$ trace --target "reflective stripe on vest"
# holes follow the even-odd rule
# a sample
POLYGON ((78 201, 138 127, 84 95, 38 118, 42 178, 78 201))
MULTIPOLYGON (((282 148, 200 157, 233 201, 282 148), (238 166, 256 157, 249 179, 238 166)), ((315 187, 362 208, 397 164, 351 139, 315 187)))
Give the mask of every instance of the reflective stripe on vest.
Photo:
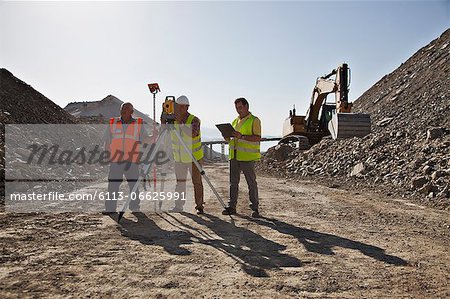
MULTIPOLYGON (((203 158, 204 155, 201 140, 201 135, 200 130, 198 136, 194 137, 188 135, 180 128, 179 123, 175 121, 174 128, 179 132, 182 137, 185 144, 192 153, 194 157, 197 161, 203 158)), ((174 160, 177 162, 192 163, 192 159, 189 153, 186 152, 183 146, 179 141, 175 133, 171 132, 172 146, 173 151, 174 155, 174 160)), ((185 124, 190 128, 193 120, 194 120, 195 116, 190 114, 185 124)))
POLYGON ((135 120, 128 124, 124 132, 122 122, 120 118, 111 118, 110 121, 111 143, 110 142, 111 162, 121 162, 126 161, 135 163, 139 163, 139 153, 140 149, 139 142, 139 136, 143 122, 143 118, 137 118, 137 125, 135 120))
MULTIPOLYGON (((254 142, 235 138, 229 141, 229 159, 235 159, 239 161, 259 161, 261 157, 260 150, 260 142, 254 142), (236 157, 234 156, 236 152, 236 157)), ((252 115, 243 123, 239 127, 239 117, 235 119, 232 123, 233 128, 237 131, 244 135, 253 135, 253 122, 256 117, 252 115)))

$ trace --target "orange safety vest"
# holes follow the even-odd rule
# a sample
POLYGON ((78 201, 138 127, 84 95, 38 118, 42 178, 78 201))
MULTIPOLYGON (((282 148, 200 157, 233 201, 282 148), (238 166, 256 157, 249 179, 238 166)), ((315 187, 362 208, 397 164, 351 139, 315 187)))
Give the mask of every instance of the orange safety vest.
POLYGON ((111 158, 111 162, 121 162, 126 161, 135 163, 139 163, 139 136, 143 120, 142 118, 137 118, 137 125, 135 120, 128 124, 125 131, 123 129, 121 118, 111 118, 109 124, 110 122, 111 141, 110 146, 111 158))

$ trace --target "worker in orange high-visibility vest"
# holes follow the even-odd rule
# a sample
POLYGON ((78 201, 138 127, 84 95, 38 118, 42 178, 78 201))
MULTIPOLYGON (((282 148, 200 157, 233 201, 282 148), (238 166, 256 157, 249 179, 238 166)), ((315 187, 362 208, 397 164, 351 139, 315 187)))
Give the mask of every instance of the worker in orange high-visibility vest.
MULTIPOLYGON (((133 119, 132 115, 134 111, 131 102, 121 104, 120 117, 111 118, 104 137, 105 141, 105 149, 110 152, 110 167, 108 179, 108 200, 105 200, 105 209, 104 214, 112 214, 116 212, 117 204, 117 200, 122 199, 127 199, 118 192, 124 175, 127 181, 131 192, 139 177, 139 161, 142 142, 148 142, 150 137, 144 127, 142 118, 133 119)), ((136 188, 136 193, 127 195, 131 196, 130 209, 134 212, 140 212, 139 190, 136 188)))
POLYGON ((230 215, 236 214, 236 208, 238 196, 240 177, 241 172, 243 172, 249 189, 250 208, 252 209, 252 217, 260 217, 259 210, 258 188, 256 179, 255 168, 255 162, 260 160, 261 156, 260 151, 261 129, 261 121, 249 111, 249 102, 244 98, 237 98, 234 102, 238 117, 231 123, 234 129, 233 138, 226 140, 229 141, 230 179, 230 199, 228 205, 221 214, 230 215))

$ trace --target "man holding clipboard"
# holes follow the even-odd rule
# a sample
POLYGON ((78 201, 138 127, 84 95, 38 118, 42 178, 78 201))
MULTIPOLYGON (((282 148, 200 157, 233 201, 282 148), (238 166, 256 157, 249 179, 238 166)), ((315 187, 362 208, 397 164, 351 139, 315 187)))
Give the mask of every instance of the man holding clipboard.
POLYGON ((259 205, 258 190, 255 171, 255 162, 260 160, 261 156, 260 151, 261 129, 261 121, 249 111, 249 102, 244 98, 239 98, 234 101, 236 110, 239 115, 231 124, 225 124, 217 125, 223 136, 229 143, 230 177, 230 199, 228 205, 222 213, 224 215, 231 215, 236 214, 236 208, 238 197, 240 175, 241 171, 243 172, 249 189, 250 208, 252 209, 252 217, 260 217, 259 210, 259 205))

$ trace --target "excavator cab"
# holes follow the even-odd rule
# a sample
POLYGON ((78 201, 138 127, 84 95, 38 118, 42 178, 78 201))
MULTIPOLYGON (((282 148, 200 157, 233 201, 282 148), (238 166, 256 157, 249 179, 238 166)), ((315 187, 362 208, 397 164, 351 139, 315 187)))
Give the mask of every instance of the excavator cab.
POLYGON ((320 122, 319 122, 321 130, 328 131, 328 124, 331 120, 333 116, 333 112, 334 114, 336 110, 336 106, 335 104, 331 104, 325 103, 326 104, 322 105, 320 117, 320 122))

